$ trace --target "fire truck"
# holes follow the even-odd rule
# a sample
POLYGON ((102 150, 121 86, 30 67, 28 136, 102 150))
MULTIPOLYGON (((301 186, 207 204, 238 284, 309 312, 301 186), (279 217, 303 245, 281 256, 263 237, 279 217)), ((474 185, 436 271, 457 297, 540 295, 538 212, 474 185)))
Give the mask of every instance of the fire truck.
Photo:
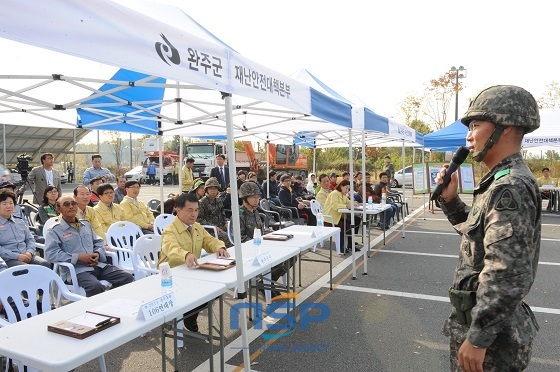
MULTIPOLYGON (((143 151, 146 158, 142 163, 142 172, 143 176, 142 179, 145 183, 148 177, 146 173, 149 165, 153 162, 155 162, 156 170, 156 181, 159 181, 160 177, 159 154, 157 150, 157 141, 154 139, 146 139, 143 143, 143 151)), ((172 175, 173 163, 177 163, 178 168, 181 164, 178 153, 170 151, 162 151, 163 165, 163 176, 164 184, 172 184, 172 175)))

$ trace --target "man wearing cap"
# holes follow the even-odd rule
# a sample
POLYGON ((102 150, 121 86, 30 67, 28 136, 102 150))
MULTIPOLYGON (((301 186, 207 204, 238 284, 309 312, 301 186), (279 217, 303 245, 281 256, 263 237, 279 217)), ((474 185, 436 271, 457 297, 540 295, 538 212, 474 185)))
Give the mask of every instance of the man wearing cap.
MULTIPOLYGON (((87 297, 102 293, 105 289, 99 280, 105 280, 115 287, 131 283, 134 279, 131 274, 112 265, 106 263, 106 253, 104 247, 103 239, 94 233, 91 226, 87 220, 77 219, 77 203, 71 196, 62 196, 57 201, 57 210, 61 215, 53 226, 46 231, 46 241, 45 254, 48 261, 53 262, 68 262, 74 265, 79 286, 84 288, 87 297)), ((68 273, 63 270, 63 280, 69 279, 68 273)))
POLYGON ((144 202, 138 200, 141 185, 138 181, 133 180, 125 182, 126 195, 123 200, 119 205, 122 209, 124 221, 132 222, 141 228, 144 234, 149 234, 153 233, 155 219, 153 214, 144 202))
MULTIPOLYGON (((475 188, 472 207, 468 207, 457 195, 458 177, 453 173, 450 183, 444 189, 438 201, 451 224, 462 237, 459 254, 459 261, 449 293, 452 306, 451 316, 445 321, 443 331, 450 339, 450 358, 453 371, 520 371, 526 369, 531 356, 533 340, 538 330, 537 322, 530 308, 524 301, 535 279, 539 258, 541 234, 541 198, 537 182, 524 161, 520 152, 524 134, 534 131, 540 124, 538 104, 530 93, 516 86, 493 86, 482 91, 471 103, 461 122, 469 128, 467 139, 474 160, 485 164, 489 171, 475 188)), ((436 182, 442 185, 447 166, 437 175, 436 182)))
POLYGON ((91 180, 95 178, 101 178, 103 182, 107 182, 114 181, 115 177, 108 169, 101 166, 102 158, 100 154, 93 154, 92 157, 92 166, 86 169, 83 174, 83 181, 84 185, 89 185, 91 180))
POLYGON ((232 246, 229 240, 227 232, 227 220, 223 203, 218 197, 220 184, 215 177, 210 177, 206 182, 204 187, 205 195, 199 202, 199 212, 197 220, 201 225, 212 225, 216 227, 218 233, 219 239, 225 243, 226 247, 232 246))
MULTIPOLYGON (((548 186, 553 188, 557 185, 554 179, 550 175, 550 171, 548 167, 544 167, 542 170, 542 177, 537 179, 538 185, 539 187, 548 186)), ((555 190, 541 190, 541 198, 549 200, 547 208, 548 213, 552 210, 555 205, 556 201, 556 194, 555 190)))
MULTIPOLYGON (((239 209, 240 221, 240 229, 241 241, 242 243, 253 239, 255 227, 261 230, 261 235, 263 235, 269 232, 265 230, 264 225, 257 209, 261 195, 257 184, 253 182, 249 181, 240 186, 239 193, 239 197, 243 200, 242 205, 239 209)), ((273 283, 286 273, 286 269, 284 264, 275 265, 271 270, 271 278, 273 283)), ((280 293, 272 289, 272 296, 276 298, 280 293)), ((291 267, 296 260, 291 258, 289 267, 291 267)))
POLYGON ((29 173, 28 180, 33 190, 33 202, 36 204, 41 204, 44 192, 47 186, 51 185, 56 187, 60 195, 62 195, 61 180, 59 172, 53 168, 54 162, 54 158, 52 153, 43 153, 40 159, 42 165, 34 168, 29 173))

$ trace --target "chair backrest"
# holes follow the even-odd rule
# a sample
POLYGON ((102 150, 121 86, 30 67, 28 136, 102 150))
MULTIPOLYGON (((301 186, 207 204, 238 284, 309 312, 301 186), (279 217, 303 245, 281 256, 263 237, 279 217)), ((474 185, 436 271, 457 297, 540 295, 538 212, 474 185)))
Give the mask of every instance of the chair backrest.
POLYGON ((106 242, 109 247, 114 250, 118 258, 118 263, 113 262, 113 264, 118 266, 123 269, 133 273, 134 271, 132 264, 132 250, 137 239, 144 235, 141 229, 134 223, 126 221, 119 221, 112 224, 109 228, 106 235, 106 242))
POLYGON ((131 222, 127 221, 119 221, 112 224, 109 228, 106 235, 106 241, 109 246, 126 249, 128 249, 132 251, 134 244, 138 238, 144 235, 141 229, 135 224, 131 222))
POLYGON ((47 221, 43 226, 43 235, 45 236, 48 229, 52 228, 52 226, 56 223, 57 219, 57 217, 52 217, 47 220, 47 221))
POLYGON ((162 239, 160 235, 150 234, 139 237, 134 245, 133 250, 132 261, 136 280, 143 278, 157 272, 157 268, 162 244, 162 239))
POLYGON ((41 265, 20 265, 4 270, 0 275, 0 300, 4 306, 9 323, 12 323, 38 315, 39 311, 46 312, 51 310, 50 297, 50 288, 56 285, 58 290, 62 290, 66 288, 60 277, 53 271, 41 265), (37 301, 38 295, 42 296, 39 310, 37 301), (20 318, 19 320, 14 308, 17 309, 20 318))
POLYGON ((232 245, 234 244, 232 232, 231 227, 231 220, 228 220, 227 225, 227 232, 228 238, 230 242, 232 245))
POLYGON ((38 215, 38 208, 30 204, 22 204, 24 205, 19 205, 29 227, 30 226, 37 226, 36 222, 35 221, 38 215))
POLYGON ((173 221, 174 217, 174 215, 170 214, 165 214, 165 213, 157 216, 154 222, 154 234, 159 235, 161 235, 164 229, 173 221))
POLYGON ((319 213, 322 213, 322 207, 320 203, 320 202, 315 199, 311 199, 313 200, 310 200, 310 207, 312 212, 315 216, 319 213))
POLYGON ((265 199, 261 199, 259 202, 261 209, 263 209, 265 211, 271 211, 271 205, 269 200, 265 199))
POLYGON ((160 201, 156 199, 152 199, 148 201, 147 205, 149 209, 154 210, 158 210, 160 206, 160 201))

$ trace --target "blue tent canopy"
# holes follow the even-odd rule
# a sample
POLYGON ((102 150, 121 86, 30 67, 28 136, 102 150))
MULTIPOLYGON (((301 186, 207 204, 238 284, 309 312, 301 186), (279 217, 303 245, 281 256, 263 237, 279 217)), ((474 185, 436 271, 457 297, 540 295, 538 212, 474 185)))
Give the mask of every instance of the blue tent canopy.
POLYGON ((466 140, 468 128, 459 120, 442 129, 426 135, 424 137, 424 147, 433 151, 455 151, 458 147, 466 145, 466 140))
POLYGON ((109 93, 101 95, 97 93, 92 94, 92 99, 84 101, 77 110, 79 118, 77 125, 85 129, 100 129, 131 132, 147 134, 158 134, 158 123, 154 119, 160 112, 164 91, 164 87, 135 86, 135 82, 141 81, 164 85, 165 79, 123 69, 119 69, 110 80, 129 82, 128 86, 109 84, 102 85, 99 91, 109 93))

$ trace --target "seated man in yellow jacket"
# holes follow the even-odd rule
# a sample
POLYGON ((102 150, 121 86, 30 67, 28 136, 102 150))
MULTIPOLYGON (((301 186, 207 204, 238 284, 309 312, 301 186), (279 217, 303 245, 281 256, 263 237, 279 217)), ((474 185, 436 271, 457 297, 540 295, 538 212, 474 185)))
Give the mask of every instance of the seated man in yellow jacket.
POLYGON ((154 221, 155 219, 153 214, 144 202, 137 200, 140 190, 140 182, 133 180, 125 182, 126 195, 119 205, 122 209, 124 216, 124 220, 135 223, 137 225, 141 228, 144 234, 149 234, 153 233, 154 227, 154 221))
MULTIPOLYGON (((200 258, 201 252, 203 248, 209 253, 216 253, 220 257, 229 257, 224 242, 209 234, 197 221, 199 205, 198 199, 194 193, 183 193, 175 200, 175 206, 177 214, 172 223, 165 228, 162 233, 162 248, 160 256, 159 263, 168 262, 171 268, 185 264, 189 268, 198 265, 197 259, 200 258)), ((206 305, 202 305, 189 313, 192 314, 184 319, 184 324, 189 331, 196 332, 198 331, 197 319, 199 310, 206 305)))
POLYGON ((112 185, 108 184, 104 184, 98 187, 98 193, 100 200, 98 204, 93 208, 95 212, 95 217, 99 222, 103 231, 106 235, 109 228, 114 222, 124 221, 124 215, 121 208, 118 204, 113 203, 114 199, 114 189, 112 185))

